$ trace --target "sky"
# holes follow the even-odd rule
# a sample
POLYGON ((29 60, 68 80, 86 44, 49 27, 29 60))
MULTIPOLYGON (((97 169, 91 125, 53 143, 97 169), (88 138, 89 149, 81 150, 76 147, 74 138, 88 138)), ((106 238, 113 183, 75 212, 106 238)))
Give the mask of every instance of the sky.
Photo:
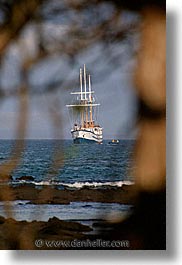
MULTIPOLYGON (((103 129, 103 135, 104 139, 110 139, 114 138, 125 139, 131 139, 135 138, 137 131, 136 125, 137 99, 133 83, 133 72, 136 62, 133 53, 137 47, 138 41, 135 35, 128 37, 127 41, 111 44, 106 50, 103 43, 99 42, 95 43, 78 54, 74 63, 70 63, 66 55, 57 53, 50 56, 46 59, 42 60, 30 69, 28 76, 28 80, 32 91, 37 93, 30 93, 29 100, 29 109, 28 124, 26 136, 27 139, 51 139, 56 137, 60 137, 66 139, 71 139, 71 135, 70 131, 72 126, 66 104, 69 104, 73 99, 69 92, 79 90, 79 69, 85 64, 92 78, 92 86, 98 102, 101 104, 99 108, 98 122, 103 129), (62 131, 55 136, 52 118, 50 114, 50 109, 60 114, 62 128, 56 128, 62 131), (56 84, 56 90, 47 92, 38 93, 50 84, 56 84), (69 82, 71 79, 71 86, 69 82)), ((11 91, 20 85, 21 81, 20 75, 21 61, 24 56, 36 54, 36 45, 37 37, 35 33, 34 28, 29 25, 22 36, 21 42, 25 48, 23 49, 15 44, 10 47, 4 58, 0 71, 0 85, 2 89, 11 91)), ((12 139, 16 138, 16 126, 19 113, 18 108, 18 99, 12 97, 8 97, 0 101, 0 139, 12 139)), ((44 34, 50 38, 58 36, 64 32, 65 24, 59 21, 47 20, 44 26, 44 34)), ((133 19, 132 15, 125 13, 124 20, 125 23, 133 19)))

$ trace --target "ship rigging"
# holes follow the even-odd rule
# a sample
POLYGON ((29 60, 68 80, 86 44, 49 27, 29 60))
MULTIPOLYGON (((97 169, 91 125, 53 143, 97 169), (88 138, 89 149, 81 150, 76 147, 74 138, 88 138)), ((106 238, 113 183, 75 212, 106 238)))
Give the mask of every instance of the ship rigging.
POLYGON ((91 81, 91 77, 89 73, 87 77, 86 71, 86 67, 84 63, 83 71, 81 67, 80 69, 80 73, 79 77, 80 81, 80 91, 76 92, 71 92, 71 95, 75 95, 76 99, 72 104, 66 105, 67 107, 72 109, 74 114, 74 124, 72 130, 71 128, 71 132, 74 143, 102 143, 103 137, 102 128, 96 121, 96 111, 100 103, 97 103, 94 96, 94 91, 92 90, 91 81), (88 80, 88 88, 87 85, 87 78, 88 80))

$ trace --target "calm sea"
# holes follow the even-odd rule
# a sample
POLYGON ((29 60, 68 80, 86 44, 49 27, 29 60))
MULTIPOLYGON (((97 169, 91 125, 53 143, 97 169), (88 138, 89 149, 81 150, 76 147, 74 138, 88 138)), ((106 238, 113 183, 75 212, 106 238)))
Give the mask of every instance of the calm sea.
MULTIPOLYGON (((46 184, 56 183, 80 188, 83 184, 98 185, 111 182, 118 182, 118 186, 120 181, 132 181, 132 177, 128 175, 128 170, 131 165, 131 157, 134 141, 128 140, 120 141, 119 145, 109 145, 107 140, 101 145, 96 144, 78 145, 73 144, 71 140, 27 140, 25 144, 25 148, 21 155, 21 164, 12 172, 13 180, 18 182, 18 178, 25 176, 33 176, 36 183, 39 184, 46 184)), ((2 163, 8 159, 15 145, 15 141, 11 140, 0 140, 0 163, 2 163)))
MULTIPOLYGON (((12 174, 13 181, 13 185, 20 185, 26 182, 33 184, 39 187, 43 185, 53 185, 60 189, 68 188, 75 189, 79 189, 83 187, 98 188, 121 187, 123 183, 129 185, 133 183, 133 179, 128 172, 132 162, 131 156, 133 151, 134 141, 130 140, 121 140, 118 145, 109 145, 107 140, 101 145, 96 144, 88 145, 74 145, 71 140, 26 140, 24 150, 21 154, 21 164, 16 168, 12 174), (32 176, 35 180, 18 180, 23 176, 32 176)), ((68 206, 58 205, 55 208, 54 205, 48 205, 41 206, 50 210, 45 213, 45 216, 37 219, 47 220, 49 217, 56 216, 63 219, 93 219, 97 212, 101 210, 106 213, 110 213, 111 209, 116 210, 126 209, 125 206, 117 204, 110 204, 74 202, 68 206)), ((14 214, 17 220, 26 219, 30 220, 35 218, 36 209, 41 210, 38 206, 20 202, 14 202, 14 214), (31 212, 35 214, 30 216, 31 212)), ((13 150, 16 142, 12 140, 0 140, 0 165, 10 157, 12 150, 16 154, 17 150, 13 150)), ((3 210, 3 203, 0 204, 0 215, 4 215, 3 210)))

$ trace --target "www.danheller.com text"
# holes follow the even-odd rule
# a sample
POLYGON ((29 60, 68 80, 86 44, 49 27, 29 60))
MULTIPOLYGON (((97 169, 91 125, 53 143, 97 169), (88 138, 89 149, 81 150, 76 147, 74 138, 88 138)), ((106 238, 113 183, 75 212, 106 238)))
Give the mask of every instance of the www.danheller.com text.
POLYGON ((36 240, 35 241, 35 246, 39 248, 47 247, 48 248, 61 248, 59 247, 68 248, 122 248, 129 248, 129 244, 130 245, 128 240, 112 240, 114 241, 98 239, 94 240, 88 240, 90 239, 84 240, 77 240, 79 239, 71 240, 52 240, 42 239, 38 239, 36 240))

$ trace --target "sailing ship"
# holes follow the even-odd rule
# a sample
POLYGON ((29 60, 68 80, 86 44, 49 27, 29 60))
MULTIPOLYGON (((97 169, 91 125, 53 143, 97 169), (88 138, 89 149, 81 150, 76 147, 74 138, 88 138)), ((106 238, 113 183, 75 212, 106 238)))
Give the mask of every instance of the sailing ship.
POLYGON ((101 126, 97 123, 96 119, 97 109, 100 104, 96 102, 96 100, 94 96, 94 91, 92 90, 91 81, 91 77, 89 73, 88 76, 86 72, 86 68, 85 63, 83 68, 84 69, 80 68, 80 91, 76 92, 71 92, 72 95, 76 95, 76 98, 72 104, 66 105, 68 108, 72 110, 74 118, 74 124, 72 130, 71 128, 72 139, 73 137, 73 142, 77 144, 84 143, 97 143, 101 144, 103 139, 103 130, 101 126), (88 84, 87 86, 87 82, 88 80, 88 84))

